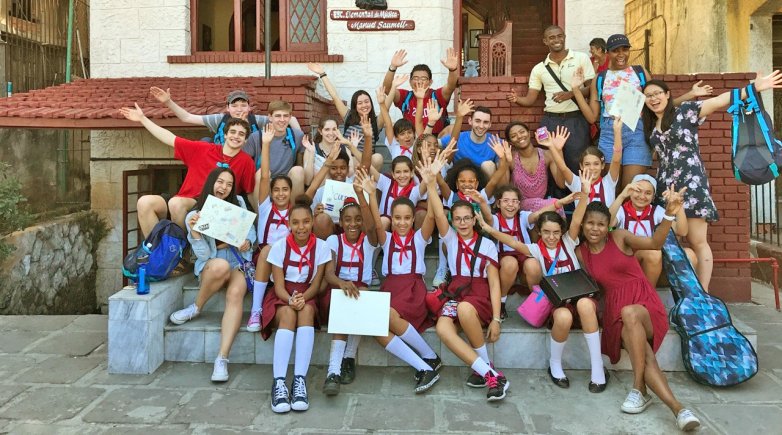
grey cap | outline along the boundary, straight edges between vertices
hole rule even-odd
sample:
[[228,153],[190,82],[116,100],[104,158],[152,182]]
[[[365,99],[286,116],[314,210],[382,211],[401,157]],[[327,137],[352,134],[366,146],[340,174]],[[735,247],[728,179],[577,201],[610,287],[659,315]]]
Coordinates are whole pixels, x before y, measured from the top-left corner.
[[249,97],[247,93],[245,91],[241,90],[234,90],[228,94],[227,99],[228,104],[231,104],[235,101],[240,99],[249,102]]

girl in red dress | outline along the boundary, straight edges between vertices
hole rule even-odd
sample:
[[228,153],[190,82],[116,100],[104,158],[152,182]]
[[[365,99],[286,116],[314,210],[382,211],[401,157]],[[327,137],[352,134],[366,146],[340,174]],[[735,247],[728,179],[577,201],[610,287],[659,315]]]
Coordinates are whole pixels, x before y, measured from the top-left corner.
[[629,354],[634,376],[633,386],[621,408],[622,412],[634,414],[644,411],[650,405],[651,397],[647,392],[647,386],[666,404],[677,417],[677,424],[681,430],[692,430],[700,425],[699,420],[675,398],[656,360],[655,353],[659,348],[668,330],[667,314],[660,299],[647,279],[633,254],[635,250],[648,249],[660,249],[682,204],[682,191],[677,192],[670,187],[663,196],[667,199],[666,211],[663,221],[657,227],[652,237],[639,237],[626,230],[618,229],[609,234],[610,212],[602,202],[592,202],[587,208],[582,227],[585,241],[577,251],[578,259],[603,290],[604,306],[603,318],[602,351],[614,364],[619,361],[621,347],[625,348]]

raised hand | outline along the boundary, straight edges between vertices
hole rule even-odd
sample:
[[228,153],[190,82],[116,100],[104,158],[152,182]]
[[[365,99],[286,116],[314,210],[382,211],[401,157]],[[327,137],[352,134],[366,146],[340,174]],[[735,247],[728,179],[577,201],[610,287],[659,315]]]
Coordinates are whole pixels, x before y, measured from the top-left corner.
[[165,91],[158,87],[150,87],[150,93],[155,99],[161,103],[166,104],[171,100],[170,93],[170,88],[165,90]]
[[406,58],[407,54],[406,50],[402,49],[395,51],[391,59],[390,67],[394,70],[406,64],[407,62]]
[[[636,192],[640,191],[640,187],[638,183],[637,182],[635,183],[630,183],[626,185],[620,195],[621,197],[626,198],[633,192]],[[665,191],[667,192],[663,192],[663,197],[665,197],[665,195],[669,192]]]
[[443,112],[443,108],[438,108],[435,99],[430,99],[427,104],[428,122],[430,124],[434,124],[441,119]]
[[481,228],[485,231],[489,231],[493,227],[487,223],[484,219],[482,215],[482,213],[475,213],[476,218]]
[[450,159],[457,151],[456,145],[457,147],[458,140],[456,137],[452,137],[449,143],[440,153],[441,158],[445,161]]
[[392,82],[392,86],[393,88],[397,88],[409,80],[409,74],[398,74],[400,75],[395,75],[395,76]]
[[261,133],[262,144],[266,145],[271,144],[272,140],[274,139],[275,131],[273,126],[269,121],[264,127],[262,134]]
[[431,169],[431,163],[426,159],[421,159],[418,163],[416,168],[421,177],[422,184],[427,185],[435,181]]
[[356,149],[363,138],[363,137],[358,131],[354,130],[352,130],[348,139],[343,138],[345,137],[340,133],[339,132],[339,136],[343,139],[345,144],[348,145],[352,144]]
[[701,80],[692,85],[691,94],[695,97],[707,96],[712,95],[713,91],[713,87],[709,85],[702,85],[703,81]]
[[320,64],[316,63],[307,63],[307,67],[309,70],[317,75],[321,75],[325,72],[323,68]]
[[474,108],[474,102],[470,99],[462,100],[460,99],[457,106],[456,110],[457,116],[465,117],[472,112]]
[[499,158],[505,158],[505,141],[501,139],[495,135],[491,135],[489,138],[489,144],[492,149]]
[[680,210],[683,205],[684,199],[684,194],[688,187],[684,187],[678,191],[675,190],[675,186],[671,185],[664,193],[664,196],[666,200],[666,214],[670,216],[675,216]]
[[597,174],[590,173],[592,171],[587,171],[579,170],[579,176],[581,183],[581,191],[585,194],[589,194],[591,190],[593,182],[597,180]]
[[302,138],[302,145],[305,149],[305,150],[310,152],[314,154],[315,152],[315,148],[309,138],[309,135],[304,135]]
[[570,83],[572,89],[579,89],[583,84],[585,80],[584,78],[584,74],[583,67],[578,67],[574,73]]
[[131,121],[137,122],[141,122],[145,117],[144,113],[140,108],[136,102],[134,108],[126,107],[120,108],[119,111],[125,118]]
[[557,126],[556,130],[549,133],[550,139],[549,144],[558,150],[562,150],[570,136],[570,132],[566,127],[562,126]]
[[557,208],[561,208],[565,206],[566,205],[573,203],[580,195],[581,194],[577,192],[573,192],[563,198],[555,200],[555,207]]
[[360,125],[365,134],[365,136],[368,132],[371,136],[372,132],[372,124],[368,114],[362,114],[360,117]]
[[378,104],[383,105],[387,96],[384,88],[381,83],[381,85],[376,89],[376,98],[378,102]]
[[458,68],[459,64],[459,59],[454,48],[451,47],[447,49],[445,58],[441,59],[441,63],[450,71],[454,71]]
[[376,183],[369,174],[363,167],[356,167],[355,178],[361,186],[366,193],[375,194],[376,190]]
[[418,100],[423,101],[426,95],[426,91],[429,87],[425,84],[417,81],[412,84],[412,89],[414,94]]
[[757,77],[754,83],[755,87],[758,92],[773,88],[782,88],[782,74],[780,70],[776,70],[770,74],[766,76],[761,76],[760,72],[757,73]]
[[342,147],[338,145],[337,146],[333,146],[328,155],[326,159],[325,164],[327,166],[331,166],[335,160],[336,160],[340,153],[342,149]]
[[510,93],[506,94],[506,98],[508,102],[512,103],[516,103],[518,99],[519,98],[515,89],[511,89]]
[[486,199],[480,193],[480,192],[474,189],[465,189],[464,193],[466,197],[470,198],[475,202],[479,204],[484,204],[486,203]]

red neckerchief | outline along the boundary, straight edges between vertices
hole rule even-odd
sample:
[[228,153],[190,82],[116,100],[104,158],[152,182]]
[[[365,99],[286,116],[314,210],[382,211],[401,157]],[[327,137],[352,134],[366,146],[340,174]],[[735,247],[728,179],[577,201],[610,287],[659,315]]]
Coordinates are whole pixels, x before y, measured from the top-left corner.
[[474,203],[477,201],[472,200],[472,198],[465,195],[461,192],[457,191],[457,196],[462,200],[466,201],[470,203]]
[[591,184],[590,188],[590,192],[588,198],[591,203],[596,195],[596,190],[595,186],[601,183],[603,178],[604,177],[599,177],[595,182]]
[[[548,275],[548,272],[554,262],[550,256],[547,248],[541,238],[537,242],[544,260],[544,273]],[[560,240],[557,244],[557,247],[554,258],[559,264],[559,259],[560,253],[562,249],[562,243]],[[553,267],[555,272],[558,264]]]
[[[276,223],[277,227],[282,226],[280,225],[288,226],[288,221],[286,216],[283,216],[281,212],[276,205],[272,201],[272,209],[271,207],[272,215],[272,219],[275,215],[278,216],[278,222]],[[290,209],[285,209],[288,210]]]
[[392,242],[400,253],[399,260],[401,266],[403,257],[407,258],[407,250],[412,250],[413,231],[409,231],[403,243],[400,237],[396,231],[392,231]]
[[518,213],[514,217],[514,227],[512,230],[507,226],[506,217],[502,216],[501,212],[498,212],[497,217],[499,226],[501,231],[506,230],[508,234],[517,239],[521,241],[520,223],[520,219]]
[[470,261],[476,254],[471,247],[475,245],[478,237],[478,233],[474,232],[472,237],[469,243],[465,243],[464,239],[457,232],[458,244],[463,256],[464,260],[468,267],[470,267]]
[[412,181],[406,186],[399,191],[399,185],[394,179],[391,186],[390,193],[391,197],[395,199],[401,197],[409,197],[410,194],[415,186]]
[[[342,237],[343,244],[351,249],[351,253],[349,262],[353,264],[353,258],[357,255],[359,259],[359,262],[363,262],[363,252],[362,247],[365,234],[361,233],[356,243],[352,244],[348,241],[346,236],[343,232]],[[338,261],[342,261],[341,257]]]
[[313,260],[312,255],[316,242],[316,237],[311,233],[303,252],[293,238],[293,234],[289,234],[287,237],[287,243],[293,252],[300,256],[298,267],[300,274],[304,264],[310,267],[311,271],[313,267]]
[[[623,208],[627,216],[633,219],[635,225],[632,230],[630,230],[628,221],[628,229],[635,235],[637,228],[642,221],[648,218],[651,213],[653,209],[651,204],[646,206],[639,216],[636,210],[629,199],[623,203]],[[641,226],[646,236],[649,235],[645,227]]]
[[402,155],[409,154],[412,159],[413,152],[412,154],[412,146],[410,147],[405,147],[401,145],[401,142],[399,145],[401,150],[400,155]]

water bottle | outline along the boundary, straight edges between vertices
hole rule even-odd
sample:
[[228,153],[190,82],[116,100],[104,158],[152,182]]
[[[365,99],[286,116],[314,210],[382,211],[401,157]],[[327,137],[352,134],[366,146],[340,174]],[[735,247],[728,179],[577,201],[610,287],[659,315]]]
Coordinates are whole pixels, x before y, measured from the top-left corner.
[[149,261],[149,256],[147,253],[143,253],[142,255],[137,258],[137,294],[142,295],[149,294],[149,283],[148,278],[146,274],[146,268]]

